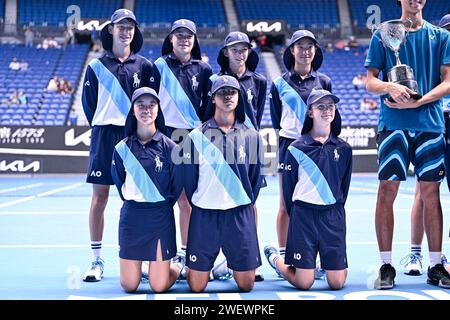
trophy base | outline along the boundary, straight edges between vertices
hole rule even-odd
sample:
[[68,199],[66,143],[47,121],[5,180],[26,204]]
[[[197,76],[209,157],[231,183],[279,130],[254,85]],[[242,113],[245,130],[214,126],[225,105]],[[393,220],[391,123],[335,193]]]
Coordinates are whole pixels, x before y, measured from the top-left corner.
[[[402,85],[406,87],[415,92],[414,94],[410,94],[410,97],[416,100],[422,98],[422,95],[419,93],[417,81],[414,78],[412,70],[409,66],[405,65],[398,65],[391,69],[388,73],[388,81],[391,82]],[[392,97],[388,97],[389,102],[395,102]]]

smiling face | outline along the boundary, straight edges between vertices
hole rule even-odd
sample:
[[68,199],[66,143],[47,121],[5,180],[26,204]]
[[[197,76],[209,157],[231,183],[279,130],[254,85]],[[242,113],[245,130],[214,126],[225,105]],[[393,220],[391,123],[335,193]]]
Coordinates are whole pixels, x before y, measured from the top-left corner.
[[426,3],[426,0],[401,0],[401,3],[402,7],[406,12],[407,13],[412,15],[417,14],[417,13],[422,11]]
[[109,26],[108,29],[113,38],[113,43],[118,44],[119,44],[124,47],[130,46],[133,40],[135,32],[135,24],[132,20],[128,19],[124,19],[115,24]]
[[336,105],[332,98],[328,97],[323,97],[316,102],[312,104],[307,114],[313,119],[314,126],[318,126],[323,127],[329,126],[335,117]]
[[174,30],[170,37],[170,41],[173,47],[173,50],[176,56],[184,56],[191,53],[194,46],[195,40],[195,36],[193,32],[186,28],[179,28]]
[[223,55],[229,59],[229,64],[231,69],[237,69],[243,66],[245,66],[245,64],[251,51],[251,49],[248,44],[244,43],[238,43],[231,46],[229,46],[223,49]]
[[134,102],[133,107],[134,114],[137,120],[138,126],[141,125],[147,127],[154,124],[155,121],[158,114],[159,107],[158,102],[155,98],[149,95],[145,95],[140,97]]
[[298,41],[290,48],[291,52],[294,57],[295,61],[295,63],[303,66],[310,65],[311,65],[316,53],[316,48],[315,44],[313,40],[309,38],[303,38]]
[[220,112],[227,113],[233,112],[236,108],[238,104],[239,97],[238,90],[234,88],[230,87],[223,87],[215,92],[213,96],[212,101],[216,107],[216,112]]

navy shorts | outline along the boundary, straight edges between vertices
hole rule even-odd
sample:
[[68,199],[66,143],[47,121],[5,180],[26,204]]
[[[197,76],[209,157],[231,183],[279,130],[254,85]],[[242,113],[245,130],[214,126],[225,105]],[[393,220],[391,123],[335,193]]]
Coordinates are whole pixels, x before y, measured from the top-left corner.
[[119,222],[119,257],[123,259],[146,261],[156,261],[158,240],[161,242],[162,260],[168,260],[174,257],[177,251],[176,242],[176,231],[173,207],[167,203],[161,204],[143,203],[132,201],[125,201],[122,207]]
[[445,175],[445,141],[444,134],[437,133],[403,130],[385,130],[377,134],[378,160],[378,176],[379,180],[397,180],[402,181],[406,180],[407,172],[410,162],[414,165],[417,178],[420,181],[441,182]]
[[347,268],[346,243],[346,232],[345,211],[342,206],[335,206],[325,210],[321,210],[313,209],[298,205],[294,203],[293,209],[291,213],[287,241],[285,261],[286,265],[292,265],[296,268],[307,269],[314,269],[316,266],[316,259],[318,252],[320,255],[321,267],[326,270],[342,270]]
[[105,185],[113,185],[114,183],[111,174],[112,157],[115,145],[124,139],[124,127],[109,125],[107,126],[96,126],[92,127],[89,159],[87,177],[86,181],[89,183]]
[[231,209],[225,210],[212,210],[204,209],[193,206],[189,225],[187,249],[187,258],[186,265],[191,269],[198,271],[210,271],[213,267],[215,261],[221,248],[227,260],[229,269],[242,272],[253,270],[261,265],[261,260],[256,227],[254,210],[252,204]]
[[285,162],[286,156],[287,151],[288,153],[288,148],[293,141],[295,141],[295,139],[286,138],[281,136],[279,138],[278,158],[277,172],[279,173],[283,173],[285,165],[284,160]]

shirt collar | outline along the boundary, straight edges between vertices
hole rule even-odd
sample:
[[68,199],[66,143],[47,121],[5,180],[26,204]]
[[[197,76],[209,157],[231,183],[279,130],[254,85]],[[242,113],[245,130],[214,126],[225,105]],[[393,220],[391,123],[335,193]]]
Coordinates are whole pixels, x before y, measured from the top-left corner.
[[252,72],[247,68],[243,75],[240,77],[239,78],[236,74],[232,72],[230,68],[228,67],[229,68],[225,68],[223,72],[224,75],[229,75],[234,77],[239,80],[246,78],[248,78],[252,76]]
[[[181,63],[177,57],[175,56],[174,52],[172,52],[168,54],[167,57],[168,58],[172,60],[176,61],[181,64]],[[191,56],[191,58],[188,63],[185,64],[185,65],[197,63],[200,61],[195,59]]]
[[[146,144],[146,146],[149,142],[153,141],[157,142],[161,140],[163,135],[162,134],[158,129],[157,130],[153,136]],[[135,131],[132,135],[132,140],[137,142],[140,143],[139,139],[137,135],[137,131]]]
[[[206,120],[206,124],[207,128],[216,129],[220,129],[216,121],[215,120],[214,115],[212,118],[207,121]],[[235,122],[231,128],[230,130],[239,130],[244,128],[243,125],[243,123],[241,123],[237,120],[235,120]]]
[[[321,143],[313,139],[309,133],[307,133],[303,135],[302,136],[304,140],[305,144],[311,145],[316,144],[321,144]],[[337,145],[338,144],[338,140],[333,133],[330,133],[330,137],[327,140],[323,145],[326,145],[330,143]]]
[[[114,55],[114,54],[111,50],[107,50],[109,51],[106,51],[105,56],[113,60],[121,61]],[[137,56],[133,51],[128,58],[123,62],[122,63],[128,62],[129,61],[133,61],[137,59]]]
[[301,81],[303,81],[309,78],[316,78],[317,76],[317,72],[315,70],[311,69],[310,73],[307,75],[305,79],[301,79],[300,75],[294,70],[294,68],[293,66],[289,72],[289,76],[292,78],[297,78]]

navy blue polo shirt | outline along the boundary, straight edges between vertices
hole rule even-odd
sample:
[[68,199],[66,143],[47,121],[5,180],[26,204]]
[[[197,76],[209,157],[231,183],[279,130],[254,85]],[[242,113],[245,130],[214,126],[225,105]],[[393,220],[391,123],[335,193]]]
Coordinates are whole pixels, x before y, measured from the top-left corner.
[[181,165],[175,165],[172,160],[172,150],[176,148],[176,144],[158,130],[148,143],[142,144],[135,133],[131,136],[124,139],[116,145],[113,155],[112,176],[120,196],[123,200],[154,203],[160,202],[162,203],[166,202],[172,207],[180,196],[183,186],[182,169]]
[[249,128],[243,123],[236,122],[232,128],[225,133],[218,126],[213,116],[200,127],[190,132],[182,147],[184,167],[184,187],[188,198],[192,205],[203,209],[220,210],[226,210],[245,205],[253,204],[257,199],[261,185],[261,166],[263,158],[263,145],[260,137],[256,130]]
[[211,67],[206,63],[200,60],[192,59],[186,64],[183,65],[176,57],[174,53],[172,53],[159,58],[155,61],[155,77],[154,79],[161,102],[161,108],[163,112],[166,126],[181,129],[192,129],[200,125],[203,120],[203,115],[208,103],[208,80],[212,73]]
[[209,89],[210,89],[215,78],[222,75],[227,75],[235,77],[239,82],[241,89],[241,94],[244,104],[245,112],[253,128],[259,131],[264,110],[266,98],[267,82],[266,78],[262,75],[256,72],[253,72],[247,69],[243,75],[240,78],[227,67],[216,75],[211,76],[209,84]]
[[283,193],[287,210],[290,214],[293,202],[315,209],[325,209],[337,205],[344,205],[348,194],[350,184],[352,167],[352,150],[349,144],[343,140],[331,134],[329,139],[323,144],[315,140],[308,134],[305,134],[289,145],[285,163],[286,163],[283,174]]
[[155,89],[154,84],[150,80],[153,76],[153,65],[149,60],[138,54],[132,53],[125,61],[121,62],[111,51],[107,51],[101,58],[92,60],[89,64],[87,68],[83,84],[82,103],[85,114],[88,121],[91,126],[100,126],[109,125],[124,126],[126,118],[131,107],[131,98],[134,91],[139,88],[144,86],[151,87]]
[[291,139],[296,139],[300,137],[307,109],[306,100],[313,89],[324,89],[332,92],[331,78],[317,71],[312,70],[304,80],[292,69],[286,72],[281,76],[276,78],[272,84],[270,96],[270,109],[273,128],[280,130],[280,136]]

